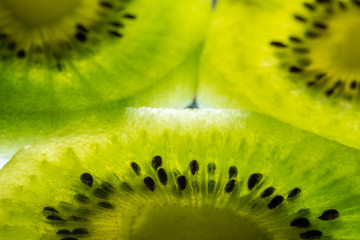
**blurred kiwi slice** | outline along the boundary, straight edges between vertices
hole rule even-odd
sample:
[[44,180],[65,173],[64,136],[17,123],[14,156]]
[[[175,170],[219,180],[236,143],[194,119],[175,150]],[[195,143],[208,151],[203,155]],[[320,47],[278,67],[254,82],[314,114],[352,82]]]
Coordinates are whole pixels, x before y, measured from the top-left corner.
[[[152,0],[98,0],[94,1],[76,0],[55,1],[37,0],[33,1],[15,0],[2,0],[0,6],[0,110],[9,112],[18,111],[45,111],[78,109],[128,98],[152,86],[163,79],[188,59],[199,53],[199,48],[201,48],[211,12],[211,3],[207,0],[176,0],[172,1]],[[193,81],[183,89],[193,93]]]
[[319,0],[315,1],[263,1],[231,0],[233,1],[219,1],[212,26],[202,59],[199,92],[199,102],[204,106],[215,106],[251,109],[268,114],[283,121],[326,137],[354,147],[360,148],[360,125],[359,90],[360,82],[359,68],[360,50],[358,44],[360,36],[356,30],[360,23],[360,1]]
[[55,139],[20,151],[0,172],[0,234],[5,239],[56,239],[60,240],[93,239],[248,239],[261,240],[294,239],[358,239],[360,232],[358,226],[360,205],[359,174],[359,151],[292,127],[260,114],[231,110],[180,110],[143,108],[126,110],[124,119],[106,131],[77,133],[73,135]]

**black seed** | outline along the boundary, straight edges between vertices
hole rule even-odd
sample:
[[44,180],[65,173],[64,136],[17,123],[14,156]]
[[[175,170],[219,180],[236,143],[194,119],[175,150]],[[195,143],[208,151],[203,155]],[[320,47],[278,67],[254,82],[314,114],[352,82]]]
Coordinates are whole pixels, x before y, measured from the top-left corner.
[[56,66],[59,71],[62,71],[63,69],[63,65],[61,63],[57,63],[57,65]]
[[289,36],[289,40],[295,43],[302,43],[302,40],[299,38],[291,36],[290,38]]
[[76,194],[74,197],[75,200],[81,203],[89,203],[90,201],[90,199],[86,196],[82,194]]
[[260,173],[255,173],[251,175],[248,180],[248,189],[251,190],[257,185],[258,185],[261,180],[263,177],[264,176]]
[[71,235],[72,234],[71,231],[64,229],[57,231],[56,234],[61,235]]
[[71,216],[70,219],[71,220],[77,222],[84,222],[89,221],[87,219],[75,216]]
[[306,31],[305,34],[306,37],[311,38],[315,38],[319,37],[319,34],[316,33],[311,31]]
[[136,19],[136,16],[131,14],[124,14],[124,16],[122,17],[129,19]]
[[289,69],[289,72],[294,73],[298,73],[303,71],[304,70],[295,66],[291,66]]
[[102,1],[98,3],[100,4],[99,5],[106,8],[113,8],[114,7],[111,3]]
[[88,234],[89,233],[87,229],[85,228],[77,228],[73,230],[72,234],[79,235],[84,234]]
[[180,190],[184,190],[185,189],[187,184],[187,180],[185,176],[182,175],[178,177],[177,180],[177,184]]
[[290,226],[295,227],[305,228],[310,227],[310,221],[306,218],[296,218],[292,220],[290,224]]
[[355,80],[351,82],[350,87],[352,89],[356,89],[357,85],[357,82]]
[[293,48],[293,51],[294,53],[303,54],[309,53],[311,51],[307,48]]
[[326,77],[326,73],[324,73],[316,75],[316,79],[319,80],[323,78],[325,75]]
[[108,193],[112,193],[116,190],[115,189],[111,184],[107,182],[103,182],[101,185],[102,189],[106,192]]
[[324,23],[316,22],[315,21],[314,26],[320,29],[327,29],[327,25]]
[[312,11],[316,10],[315,9],[315,6],[311,5],[313,4],[307,3],[302,4],[308,9]]
[[300,238],[305,239],[320,239],[322,236],[323,235],[321,231],[315,230],[311,230],[303,233],[300,233]]
[[88,173],[83,173],[80,177],[80,178],[82,182],[90,187],[92,187],[93,183],[93,177]]
[[360,1],[358,0],[354,0],[352,1],[355,5],[360,7]]
[[136,173],[134,174],[140,175],[141,168],[140,167],[136,162],[131,162],[131,165],[130,163],[132,170]]
[[106,199],[108,194],[102,189],[98,188],[94,190],[94,196],[101,199]]
[[291,199],[296,197],[301,193],[301,189],[299,188],[293,188],[295,189],[291,190],[287,197],[287,199]]
[[77,238],[69,237],[65,237],[65,238],[60,239],[62,240],[79,240]]
[[339,212],[335,209],[330,209],[325,211],[324,211],[321,216],[318,217],[318,219],[325,221],[327,221],[335,219],[339,217]]
[[49,220],[66,221],[65,220],[58,216],[54,215],[50,215],[45,218]]
[[344,10],[345,8],[346,10],[346,6],[344,2],[339,2],[339,7]]
[[59,213],[55,208],[51,207],[44,207],[44,211],[48,211],[51,212]]
[[283,48],[288,47],[286,45],[280,42],[276,41],[272,41],[271,43],[270,41],[270,45],[276,47]]
[[113,209],[116,207],[111,204],[112,203],[106,202],[99,202],[98,205],[103,208],[109,209]]
[[166,171],[162,168],[161,168],[157,171],[157,175],[160,182],[164,185],[166,185],[168,180],[168,177]]
[[109,30],[108,33],[113,36],[121,38],[119,37],[123,37],[123,35],[115,31],[113,31]]
[[284,200],[285,199],[281,196],[277,196],[273,198],[268,205],[269,210],[270,209],[274,209],[280,205]]
[[77,24],[76,27],[79,31],[86,33],[90,32],[89,31],[85,26],[81,24]]
[[87,36],[85,34],[81,32],[76,32],[78,33],[74,33],[76,34],[74,35],[79,42],[86,42],[87,40]]
[[270,196],[274,193],[275,189],[276,188],[270,187],[268,187],[268,188],[264,190],[261,194],[261,198],[266,198]]
[[238,170],[236,166],[231,166],[229,169],[229,179],[234,178],[237,176],[238,172]]
[[111,22],[110,21],[110,25],[111,25],[115,27],[124,27],[124,25],[122,23],[115,21]]
[[20,50],[19,52],[18,50],[17,57],[20,58],[25,58],[26,56],[26,52],[24,50]]
[[294,18],[299,21],[302,22],[307,22],[307,19],[303,17],[298,15],[294,15]]
[[152,160],[152,166],[156,171],[162,164],[162,159],[161,157],[157,155],[158,156],[154,156]]
[[208,193],[213,193],[215,189],[216,183],[214,180],[209,180],[208,183]]
[[335,90],[336,89],[332,88],[330,89],[325,92],[326,96],[330,97],[334,92]]
[[234,189],[236,185],[236,182],[233,178],[232,180],[228,180],[230,181],[226,184],[225,188],[225,192],[227,193],[231,193]]
[[308,82],[307,85],[309,87],[313,86],[317,83],[314,81],[310,81],[312,82]]
[[199,163],[195,160],[194,160],[190,162],[190,170],[192,175],[195,175],[199,170]]
[[207,167],[208,173],[210,176],[216,175],[215,174],[216,167],[215,163],[209,163]]
[[12,42],[8,44],[8,49],[12,51],[16,49],[16,42]]
[[155,184],[154,180],[150,177],[145,177],[144,180],[143,179],[145,185],[149,190],[154,191],[155,189]]
[[0,33],[0,40],[4,40],[9,37],[8,36],[8,35],[4,33]]

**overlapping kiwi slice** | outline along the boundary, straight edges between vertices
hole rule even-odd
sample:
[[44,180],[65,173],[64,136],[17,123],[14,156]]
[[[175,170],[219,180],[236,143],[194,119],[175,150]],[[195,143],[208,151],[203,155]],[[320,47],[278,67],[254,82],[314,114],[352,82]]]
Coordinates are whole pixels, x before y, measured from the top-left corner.
[[[51,1],[43,0],[28,1],[20,0],[2,0],[0,6],[0,110],[9,112],[24,111],[40,111],[78,109],[120,100],[154,87],[157,82],[168,81],[168,76],[185,62],[198,54],[203,42],[211,10],[211,2],[206,0],[177,0],[173,1],[151,0],[96,0],[92,1],[80,0]],[[193,93],[195,77],[180,91]]]
[[357,30],[360,23],[360,2],[355,0],[336,0],[284,1],[280,0],[260,1],[233,0],[219,2],[202,62],[199,98],[201,103],[205,105],[249,108],[266,113],[286,122],[354,147],[360,148],[359,121],[360,117],[359,84],[360,49],[358,45],[360,38]]
[[257,239],[265,240],[290,239],[358,239],[359,233],[358,223],[360,219],[359,210],[359,151],[299,130],[259,114],[227,110],[191,110],[129,109],[126,113],[122,123],[108,131],[96,134],[83,133],[56,139],[20,152],[0,171],[0,234],[3,239],[56,239],[60,240],[103,239]]

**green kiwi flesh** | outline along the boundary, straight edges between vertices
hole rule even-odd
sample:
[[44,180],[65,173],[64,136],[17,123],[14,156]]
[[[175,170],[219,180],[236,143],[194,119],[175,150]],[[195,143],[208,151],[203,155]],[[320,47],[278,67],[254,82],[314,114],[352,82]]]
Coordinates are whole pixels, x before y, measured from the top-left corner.
[[[99,0],[95,1],[79,0],[54,1],[38,0],[33,1],[15,0],[2,0],[0,6],[0,110],[4,112],[23,111],[40,111],[78,109],[119,100],[130,97],[153,86],[163,79],[188,59],[198,54],[203,42],[211,12],[211,3],[206,0],[176,0],[172,1],[152,0]],[[184,88],[193,93],[194,82],[189,82]]]
[[123,100],[90,107],[83,110],[51,111],[43,111],[34,113],[24,112],[12,112],[0,114],[0,167],[17,151],[22,147],[50,137],[56,136],[59,132],[62,135],[69,134],[83,129],[85,123],[87,129],[91,128],[92,119],[97,119],[96,124],[100,120],[98,116],[101,116],[101,121],[104,126],[109,123],[119,121],[126,106],[131,106],[142,107],[146,106],[151,107],[169,107],[181,109],[188,107],[192,104],[197,79],[199,58],[200,54],[188,58],[162,79],[156,83],[141,91],[129,98]]
[[128,109],[123,120],[116,128],[91,134],[85,132],[52,140],[20,151],[0,172],[0,233],[3,239],[55,239],[60,240],[95,239],[249,239],[259,240],[296,239],[358,239],[360,235],[358,224],[360,217],[359,161],[360,155],[359,151],[297,129],[260,114],[231,110],[190,110],[144,109]]
[[360,36],[356,30],[359,24],[360,6],[359,1],[344,0],[292,1],[233,1],[219,1],[202,59],[199,92],[199,105],[251,109],[268,114],[280,120],[356,148],[360,148],[360,125],[359,70],[360,49],[358,45]]

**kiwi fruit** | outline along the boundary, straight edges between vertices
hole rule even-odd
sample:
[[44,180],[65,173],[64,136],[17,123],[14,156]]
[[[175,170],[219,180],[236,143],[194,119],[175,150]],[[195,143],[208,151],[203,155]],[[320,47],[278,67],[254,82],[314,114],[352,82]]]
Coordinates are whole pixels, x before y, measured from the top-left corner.
[[21,150],[0,172],[0,232],[3,239],[56,239],[60,240],[101,239],[241,239],[335,239],[358,239],[360,232],[358,227],[360,206],[359,171],[359,151],[279,122],[269,117],[254,113],[234,110],[183,110],[142,108],[138,109],[127,109],[123,119],[114,127],[107,126],[108,130],[95,133],[84,132],[57,138]]
[[100,119],[100,115],[103,126],[109,123],[118,121],[121,117],[124,107],[129,106],[144,107],[142,106],[155,107],[171,107],[180,109],[185,108],[191,105],[195,94],[199,59],[200,54],[196,54],[197,56],[190,57],[174,69],[155,84],[143,90],[129,98],[119,101],[99,105],[79,110],[57,111],[43,111],[34,113],[22,112],[11,112],[7,114],[0,114],[0,168],[5,161],[10,159],[12,155],[22,147],[44,139],[50,138],[59,134],[63,135],[84,129],[84,123],[86,123],[86,129],[91,129],[92,119],[96,119],[96,125]]
[[[211,13],[211,3],[207,0],[178,0],[170,1],[154,0],[150,1],[142,0],[50,1],[42,0],[31,1],[17,0],[2,0],[0,4],[0,108],[1,112],[31,111],[58,111],[72,109],[81,109],[131,97],[153,86],[170,74],[187,60],[198,54],[204,40]],[[193,81],[183,89],[193,93]]]
[[280,120],[350,146],[360,148],[360,138],[359,77],[358,72],[360,52],[356,46],[360,36],[356,30],[359,24],[360,5],[359,1],[345,0],[275,1],[277,0],[263,1],[231,0],[218,3],[206,46],[202,57],[199,92],[199,105],[207,106],[250,109],[270,115]]

